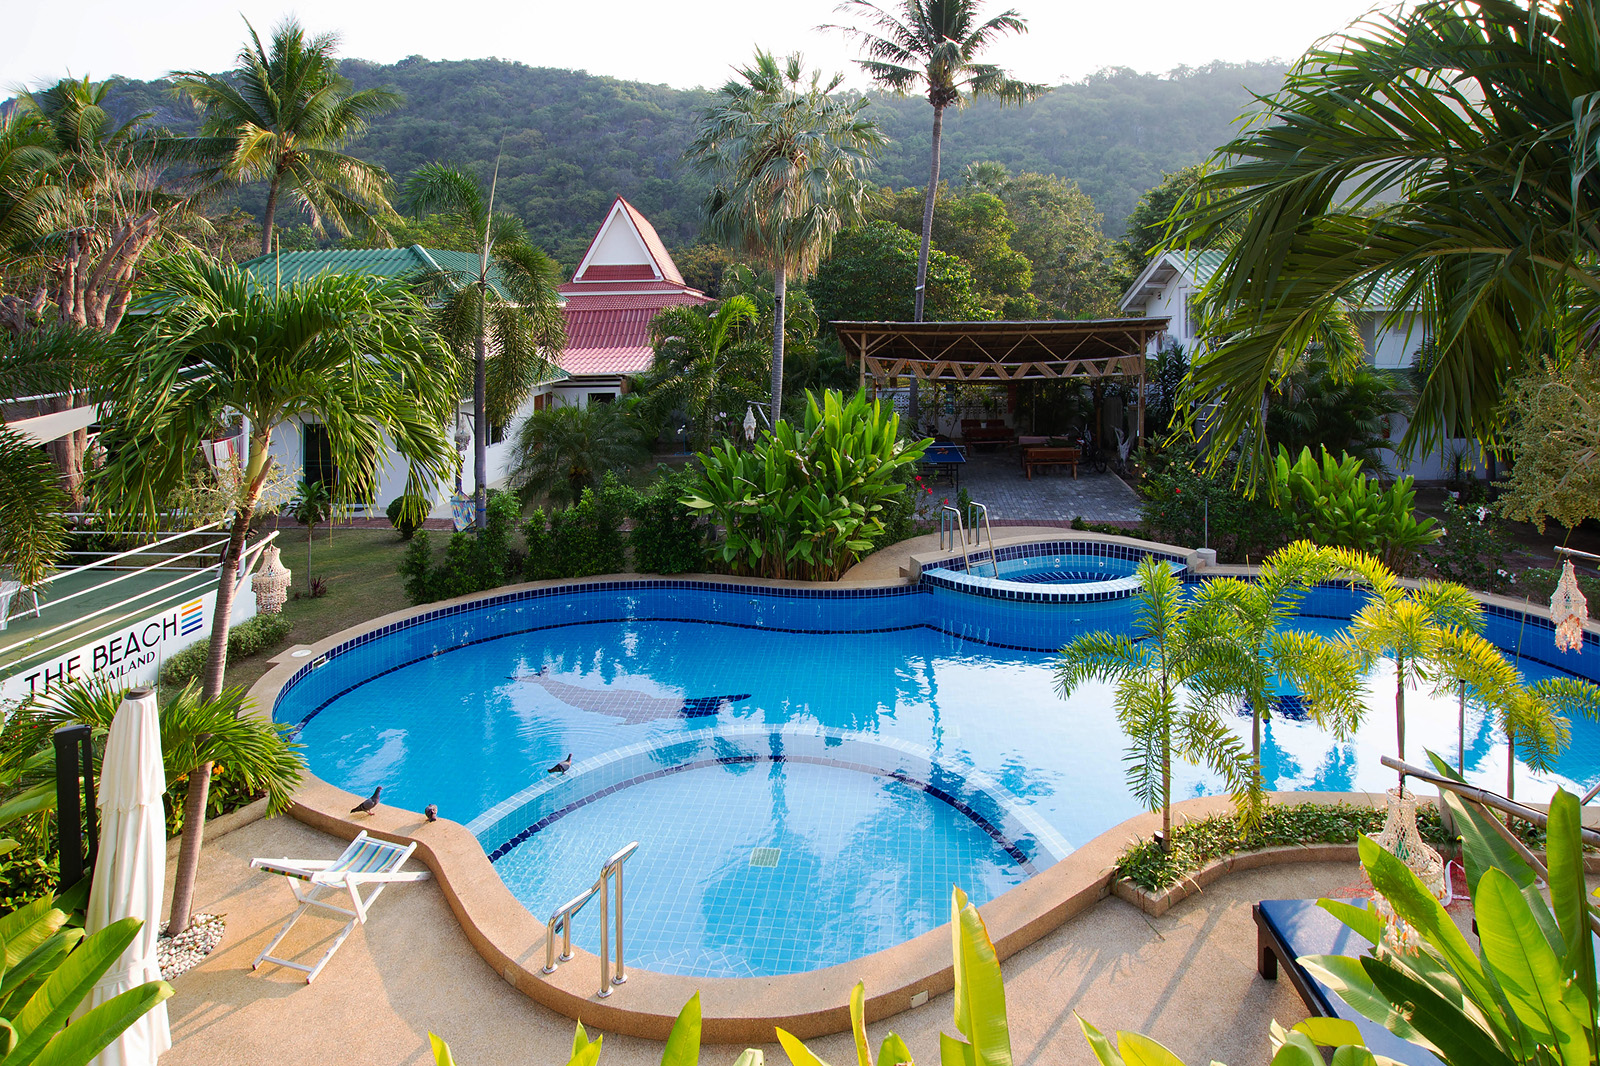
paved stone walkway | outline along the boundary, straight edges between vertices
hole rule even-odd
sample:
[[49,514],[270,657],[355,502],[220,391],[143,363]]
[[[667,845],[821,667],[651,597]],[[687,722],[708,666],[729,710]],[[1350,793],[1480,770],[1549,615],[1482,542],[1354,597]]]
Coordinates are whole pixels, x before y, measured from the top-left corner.
[[[1114,473],[1096,474],[1080,466],[1076,479],[1067,468],[1036,470],[1031,481],[1024,476],[1015,449],[977,452],[969,449],[968,460],[960,473],[960,487],[966,489],[971,499],[988,507],[991,521],[1070,522],[1075,516],[1093,522],[1137,523],[1140,518],[1140,502],[1136,493]],[[935,484],[935,492],[945,492],[946,483]]]

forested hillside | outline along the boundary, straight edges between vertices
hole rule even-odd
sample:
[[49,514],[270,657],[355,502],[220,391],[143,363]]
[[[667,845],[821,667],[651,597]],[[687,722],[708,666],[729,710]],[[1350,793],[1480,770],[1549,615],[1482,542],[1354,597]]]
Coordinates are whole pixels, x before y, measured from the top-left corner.
[[[501,152],[501,201],[524,217],[533,236],[571,267],[613,196],[623,194],[643,210],[672,247],[683,247],[698,236],[703,184],[679,162],[694,115],[709,94],[494,60],[434,61],[413,57],[389,66],[348,60],[343,69],[359,89],[380,84],[400,90],[408,100],[403,110],[380,119],[353,152],[384,165],[399,182],[422,161],[441,160],[487,168]],[[1231,122],[1250,105],[1249,90],[1270,91],[1281,80],[1281,64],[1213,65],[1156,75],[1114,69],[1062,86],[1027,108],[1000,108],[986,100],[948,117],[944,136],[944,175],[957,185],[968,162],[998,160],[1015,172],[1032,171],[1074,180],[1093,200],[1108,235],[1117,236],[1140,194],[1169,172],[1202,160],[1227,138]],[[881,181],[895,188],[925,183],[931,112],[924,99],[880,98],[873,111],[894,141],[881,165]],[[124,116],[153,109],[159,121],[183,130],[194,122],[188,109],[171,98],[162,82],[127,82],[114,104]],[[240,198],[247,208],[259,208],[260,189],[250,188]]]

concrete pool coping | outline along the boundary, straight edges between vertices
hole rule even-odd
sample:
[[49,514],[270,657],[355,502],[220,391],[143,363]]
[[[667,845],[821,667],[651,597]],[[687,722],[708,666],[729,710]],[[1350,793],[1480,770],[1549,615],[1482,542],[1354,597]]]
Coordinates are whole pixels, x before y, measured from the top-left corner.
[[[836,966],[792,975],[751,978],[703,978],[628,969],[628,981],[605,1000],[597,996],[599,959],[579,949],[551,975],[543,974],[545,925],[514,898],[494,870],[477,838],[463,824],[443,819],[429,824],[420,814],[385,805],[369,816],[348,813],[360,798],[308,774],[290,810],[298,820],[345,840],[364,829],[376,837],[418,845],[415,856],[434,873],[451,909],[474,948],[506,982],[542,1005],[612,1032],[664,1040],[682,1006],[697,990],[701,995],[705,1041],[715,1044],[767,1041],[775,1024],[803,1038],[843,1031],[849,1027],[848,992],[858,980],[867,984],[866,1017],[877,1021],[911,1008],[913,996],[939,994],[953,988],[949,925],[944,925],[894,947]],[[1159,829],[1159,814],[1139,814],[1086,842],[1062,860],[979,908],[1001,960],[1009,957],[1112,893],[1114,863],[1126,845]],[[250,690],[254,713],[269,718],[280,690],[298,670],[358,635],[423,614],[521,590],[640,581],[649,575],[625,574],[525,583],[401,610],[336,633],[312,645],[291,647],[272,659],[274,665]],[[868,589],[908,583],[876,581],[804,582],[697,574],[680,580],[772,589]],[[1261,863],[1344,861],[1349,845],[1310,845],[1285,849],[1254,861]],[[1383,804],[1383,796],[1365,793],[1273,792],[1275,802]],[[1174,803],[1175,815],[1192,820],[1232,808],[1225,795]],[[1151,542],[1091,534],[1083,538],[1143,547]],[[1525,604],[1496,597],[1482,598],[1524,611]],[[1034,535],[1005,541],[1038,540]]]

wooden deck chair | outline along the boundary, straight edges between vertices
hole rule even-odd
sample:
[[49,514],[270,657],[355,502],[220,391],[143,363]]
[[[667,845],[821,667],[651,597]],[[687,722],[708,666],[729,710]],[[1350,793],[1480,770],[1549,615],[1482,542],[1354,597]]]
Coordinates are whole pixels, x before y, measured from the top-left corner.
[[[254,970],[266,961],[307,972],[306,983],[313,981],[359,922],[364,924],[370,907],[389,883],[422,881],[430,877],[426,871],[401,872],[401,868],[416,849],[416,842],[405,845],[370,838],[363,830],[335,860],[253,859],[250,866],[285,876],[300,906],[251,965]],[[319,908],[349,919],[325,953],[311,966],[269,954],[310,908]],[[348,894],[349,908],[335,904],[332,899],[342,900],[341,892]]]

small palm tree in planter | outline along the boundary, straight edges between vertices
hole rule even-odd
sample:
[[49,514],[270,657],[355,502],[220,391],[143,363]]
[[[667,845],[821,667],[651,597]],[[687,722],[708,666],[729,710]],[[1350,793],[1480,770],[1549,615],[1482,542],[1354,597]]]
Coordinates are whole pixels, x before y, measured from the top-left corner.
[[1172,757],[1201,763],[1220,775],[1244,812],[1251,809],[1248,799],[1258,777],[1249,752],[1227,726],[1222,714],[1236,702],[1242,678],[1248,676],[1251,664],[1238,645],[1222,632],[1222,620],[1216,612],[1196,610],[1184,593],[1180,581],[1166,563],[1147,555],[1136,570],[1141,583],[1133,637],[1102,632],[1080,635],[1064,648],[1056,668],[1057,690],[1064,698],[1091,679],[1113,685],[1113,705],[1129,743],[1124,758],[1130,787],[1148,810],[1163,813],[1162,848],[1170,848]]

